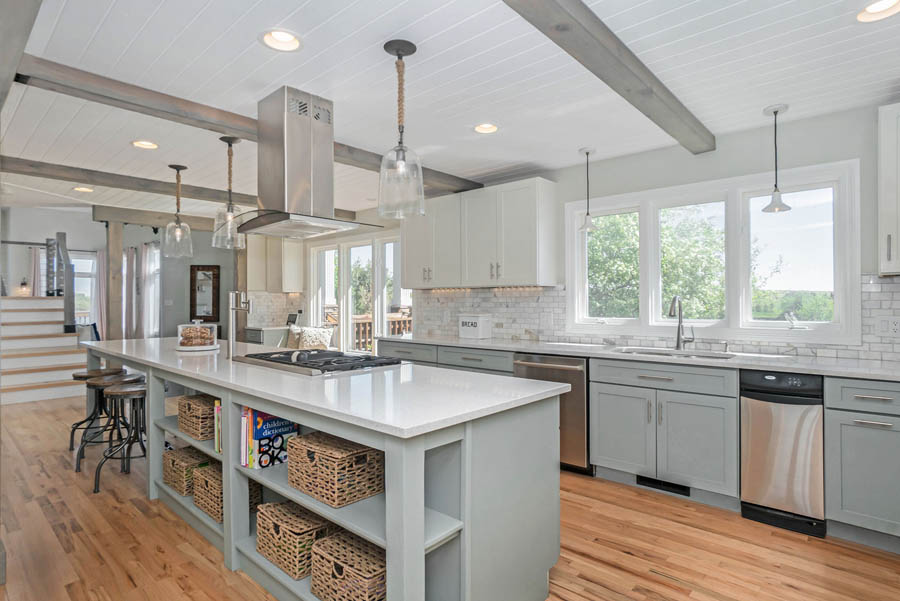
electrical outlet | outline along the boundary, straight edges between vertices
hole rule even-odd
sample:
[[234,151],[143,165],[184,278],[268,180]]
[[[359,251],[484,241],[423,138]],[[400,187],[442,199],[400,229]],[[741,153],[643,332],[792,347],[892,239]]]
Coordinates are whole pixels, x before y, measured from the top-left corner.
[[881,318],[879,321],[879,331],[880,333],[892,336],[900,336],[900,318]]

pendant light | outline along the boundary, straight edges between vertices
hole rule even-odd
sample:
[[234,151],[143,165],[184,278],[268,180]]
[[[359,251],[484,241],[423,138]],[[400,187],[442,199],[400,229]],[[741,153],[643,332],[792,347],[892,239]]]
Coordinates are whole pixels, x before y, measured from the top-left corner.
[[212,247],[229,250],[234,249],[244,249],[246,245],[246,235],[237,232],[238,222],[235,218],[240,213],[236,209],[232,199],[233,157],[233,145],[240,142],[239,138],[231,136],[224,136],[218,139],[227,144],[227,181],[228,201],[225,207],[218,210],[215,217],[212,241]]
[[162,251],[163,256],[170,258],[189,258],[193,256],[193,251],[190,227],[187,223],[182,223],[180,214],[181,208],[181,171],[187,169],[187,166],[177,165],[170,165],[168,166],[176,172],[176,205],[175,220],[167,225],[164,236]]
[[587,210],[583,224],[579,229],[580,232],[589,233],[596,231],[598,229],[590,212],[590,189],[589,166],[589,158],[591,153],[595,152],[595,149],[590,147],[580,148],[578,152],[585,156],[586,190],[586,204]]
[[421,163],[416,153],[404,145],[404,87],[405,64],[402,57],[412,55],[417,49],[413,43],[403,40],[391,40],[384,45],[384,49],[387,53],[397,57],[395,64],[398,78],[398,125],[399,139],[398,144],[384,155],[381,163],[378,204],[378,215],[385,218],[400,219],[411,216],[425,214],[423,178],[423,171]]
[[783,113],[787,111],[789,105],[783,104],[777,104],[766,107],[763,112],[765,116],[772,116],[774,121],[774,152],[775,182],[770,202],[762,209],[763,212],[770,213],[776,213],[790,211],[791,207],[782,201],[782,194],[778,186],[778,153],[777,120],[779,113]]

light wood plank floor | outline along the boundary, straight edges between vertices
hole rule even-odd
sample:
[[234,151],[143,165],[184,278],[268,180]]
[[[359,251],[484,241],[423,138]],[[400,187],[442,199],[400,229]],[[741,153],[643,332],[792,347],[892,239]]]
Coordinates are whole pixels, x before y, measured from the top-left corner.
[[[99,449],[90,450],[82,475],[71,470],[71,455],[66,449],[68,425],[77,419],[84,405],[79,398],[2,407],[2,488],[2,536],[7,548],[8,582],[0,597],[12,601],[225,601],[273,599],[241,573],[226,571],[220,554],[161,503],[146,501],[144,461],[139,459],[131,476],[120,475],[112,462],[102,476],[102,494],[92,495],[92,475]],[[562,557],[551,573],[551,601],[895,601],[900,600],[900,557],[836,540],[818,540],[743,520],[738,515],[669,496],[570,474],[562,474]]]

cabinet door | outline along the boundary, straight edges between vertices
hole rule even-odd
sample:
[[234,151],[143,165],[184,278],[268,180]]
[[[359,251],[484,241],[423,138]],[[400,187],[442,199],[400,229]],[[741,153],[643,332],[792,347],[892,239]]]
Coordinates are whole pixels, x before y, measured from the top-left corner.
[[455,194],[429,200],[428,210],[432,217],[433,247],[432,259],[433,263],[432,271],[428,273],[428,283],[430,287],[455,287],[460,286],[461,278],[460,255],[461,225],[460,194]]
[[900,535],[900,434],[900,417],[826,409],[825,430],[826,518],[894,535]]
[[879,270],[882,275],[900,273],[900,104],[879,107],[878,117],[878,186]]
[[516,182],[497,187],[497,231],[496,284],[501,285],[533,285],[538,283],[537,194],[537,181],[533,179],[522,182]]
[[303,244],[300,240],[292,239],[282,239],[282,258],[281,267],[282,292],[302,292],[304,289],[304,261]]
[[655,412],[656,390],[592,383],[590,387],[590,460],[592,464],[650,477],[656,477],[656,437]]
[[267,264],[267,240],[265,236],[253,234],[247,234],[247,287],[249,291],[265,291],[267,282],[266,280]]
[[283,292],[282,272],[283,264],[283,247],[282,243],[283,239],[278,237],[266,237],[266,290],[269,292]]
[[498,226],[497,188],[493,187],[463,192],[461,205],[462,215],[462,262],[461,285],[466,286],[491,286],[497,283],[495,272],[496,266]]
[[409,217],[403,220],[401,228],[401,251],[403,255],[403,263],[402,283],[405,288],[420,289],[429,287],[427,279],[427,269],[432,267],[433,247],[433,220],[431,215],[426,212],[426,215]]
[[738,496],[739,451],[738,400],[733,397],[722,397],[665,391],[657,391],[657,478],[666,481],[736,497]]

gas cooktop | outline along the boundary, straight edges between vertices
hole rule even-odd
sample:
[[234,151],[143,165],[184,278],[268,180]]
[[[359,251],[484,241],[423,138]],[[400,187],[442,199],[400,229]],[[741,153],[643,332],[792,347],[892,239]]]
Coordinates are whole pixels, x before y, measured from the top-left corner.
[[386,357],[381,357],[365,354],[346,354],[338,351],[316,350],[287,350],[275,352],[254,353],[234,357],[233,361],[279,369],[305,375],[321,375],[326,373],[347,371],[394,365],[401,363],[401,359]]

